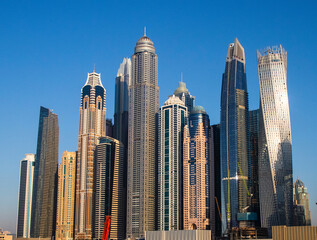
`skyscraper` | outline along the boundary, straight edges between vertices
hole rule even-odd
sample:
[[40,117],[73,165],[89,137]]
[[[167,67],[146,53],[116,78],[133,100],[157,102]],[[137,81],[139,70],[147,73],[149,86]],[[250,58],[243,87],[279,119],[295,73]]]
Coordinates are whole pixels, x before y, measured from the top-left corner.
[[117,76],[115,80],[115,102],[114,125],[114,137],[120,141],[124,144],[126,149],[128,145],[128,122],[129,100],[129,88],[131,80],[131,60],[128,58],[124,58],[117,73]]
[[186,84],[182,81],[180,82],[179,83],[179,87],[174,91],[174,95],[178,97],[184,102],[186,107],[187,107],[189,113],[190,113],[192,109],[195,105],[195,96],[190,95],[190,93],[186,87]]
[[201,230],[206,230],[210,229],[210,173],[209,150],[209,118],[202,106],[195,106],[189,116],[188,123],[184,128],[183,163],[183,187],[184,209],[184,230],[192,230],[196,229]]
[[21,160],[20,173],[19,197],[18,206],[17,232],[17,237],[28,238],[30,237],[31,219],[32,208],[32,204],[33,182],[34,172],[35,154],[25,154],[25,158]]
[[271,226],[278,225],[286,225],[290,226],[292,223],[293,199],[292,153],[292,145],[289,108],[287,88],[287,52],[281,47],[272,49],[268,48],[264,55],[257,51],[257,60],[260,91],[260,126],[259,149],[259,191],[261,219],[261,226],[267,228],[271,229]]
[[110,239],[118,239],[123,240],[126,236],[126,205],[127,179],[125,174],[126,170],[126,165],[124,157],[124,145],[119,141],[109,136],[100,138],[100,143],[96,146],[95,155],[95,167],[94,169],[95,173],[94,182],[93,227],[93,239],[102,239],[104,230],[104,224],[107,216],[111,216],[111,220]]
[[249,111],[249,123],[250,145],[250,149],[251,169],[251,173],[250,192],[252,195],[251,199],[251,203],[252,211],[256,212],[257,214],[256,226],[259,227],[261,226],[260,221],[260,216],[259,195],[259,179],[258,170],[259,172],[258,165],[258,152],[259,130],[259,109],[255,110]]
[[95,151],[94,179],[93,200],[93,217],[92,215],[93,228],[92,239],[102,239],[103,235],[104,224],[107,216],[111,216],[112,187],[113,183],[113,171],[114,159],[113,157],[114,153],[112,147],[112,139],[109,137],[101,137],[98,145],[96,146]]
[[221,211],[221,172],[220,149],[220,124],[210,126],[209,134],[210,158],[210,213],[211,231],[214,236],[221,236],[222,232]]
[[33,188],[32,211],[31,232],[31,236],[35,238],[40,237],[51,237],[55,235],[56,217],[57,178],[58,164],[59,125],[58,127],[58,116],[48,109],[41,106],[40,111],[37,145],[37,149],[35,162]]
[[174,95],[169,97],[169,98],[160,109],[158,119],[158,226],[159,230],[181,230],[183,227],[183,154],[183,131],[184,127],[187,122],[187,108],[182,100]]
[[56,235],[55,240],[70,240],[74,239],[73,233],[74,225],[75,198],[75,191],[76,169],[76,152],[72,152],[64,151],[62,156],[62,160],[59,166],[58,173],[58,187],[57,204]]
[[[310,226],[311,224],[311,216],[309,202],[309,195],[307,191],[307,189],[304,184],[301,180],[297,179],[294,184],[293,191],[293,195],[294,215],[294,225],[297,226]],[[295,211],[299,209],[301,210],[299,211]]]
[[159,107],[159,96],[158,77],[157,73],[158,67],[158,60],[153,43],[148,37],[144,35],[137,42],[134,53],[132,56],[132,79],[130,88],[129,107],[129,127],[128,160],[128,201],[127,224],[127,237],[145,237],[145,231],[155,230],[155,184],[156,180],[155,176],[156,142],[156,117]]
[[246,78],[245,59],[244,49],[236,38],[234,42],[229,45],[226,61],[225,71],[222,80],[221,105],[221,122],[220,131],[221,161],[222,187],[222,214],[223,226],[229,228],[239,226],[237,215],[245,210],[248,205],[249,185],[249,172],[250,163],[249,159],[248,134],[248,98]]
[[101,82],[100,75],[94,71],[88,74],[87,80],[81,91],[81,102],[80,109],[79,130],[78,155],[76,177],[76,201],[75,224],[75,239],[91,239],[92,235],[92,206],[93,184],[94,160],[94,152],[96,144],[98,144],[100,137],[106,136],[106,115],[105,98],[106,92]]

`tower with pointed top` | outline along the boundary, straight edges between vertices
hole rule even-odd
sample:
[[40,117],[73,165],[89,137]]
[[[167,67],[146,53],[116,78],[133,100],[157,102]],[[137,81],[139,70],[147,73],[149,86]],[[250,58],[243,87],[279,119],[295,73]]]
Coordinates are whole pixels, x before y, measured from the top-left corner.
[[80,109],[79,130],[78,153],[78,161],[76,175],[76,201],[75,224],[75,239],[91,239],[92,235],[92,206],[93,184],[94,160],[94,151],[96,146],[99,142],[99,138],[106,136],[106,109],[105,105],[106,99],[106,91],[101,82],[100,75],[94,71],[88,74],[87,80],[81,91],[81,102]]
[[145,231],[151,231],[155,230],[155,193],[155,184],[156,180],[155,175],[156,141],[156,117],[159,107],[158,67],[158,60],[153,43],[148,37],[144,35],[137,42],[134,53],[132,56],[132,79],[130,87],[129,106],[129,126],[128,149],[128,194],[127,227],[127,238],[145,238]]
[[245,58],[244,49],[236,38],[235,41],[229,45],[226,61],[225,70],[222,80],[221,105],[220,149],[221,153],[222,203],[222,213],[223,225],[229,229],[239,226],[238,218],[238,214],[243,212],[248,208],[249,190],[249,184],[250,162],[248,140],[248,98],[246,77]]
[[174,91],[174,95],[180,98],[185,104],[185,105],[188,109],[188,112],[189,114],[195,105],[195,96],[190,95],[190,93],[186,87],[186,84],[183,80],[181,76],[181,82],[179,82],[179,87]]

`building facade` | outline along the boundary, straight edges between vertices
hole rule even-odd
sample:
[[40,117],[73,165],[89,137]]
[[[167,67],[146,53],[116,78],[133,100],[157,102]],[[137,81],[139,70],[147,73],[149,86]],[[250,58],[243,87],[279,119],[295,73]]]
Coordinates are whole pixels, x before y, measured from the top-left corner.
[[264,55],[257,51],[257,60],[260,91],[260,125],[259,148],[259,192],[261,219],[261,226],[271,230],[271,226],[280,225],[292,225],[293,201],[293,187],[292,164],[292,146],[289,108],[287,86],[287,52],[281,47],[273,49],[268,48]]
[[183,151],[183,133],[184,127],[187,123],[187,108],[184,103],[184,102],[174,95],[169,97],[169,98],[160,109],[158,117],[158,230],[179,230],[183,228]]
[[221,211],[221,172],[220,149],[220,124],[210,126],[209,134],[210,158],[210,215],[211,231],[214,236],[221,236],[222,232]]
[[32,205],[31,236],[35,238],[41,237],[42,238],[55,236],[56,218],[56,208],[57,186],[58,156],[59,133],[58,116],[47,108],[41,107],[40,110],[39,124],[37,144],[37,150],[35,160]]
[[106,91],[101,82],[100,75],[94,71],[88,74],[87,80],[81,91],[81,99],[79,123],[78,162],[77,160],[76,183],[76,200],[75,223],[75,239],[92,239],[92,218],[93,184],[94,162],[94,153],[95,147],[98,143],[100,137],[106,136]]
[[189,114],[192,110],[192,109],[195,105],[195,96],[190,95],[190,93],[186,87],[186,84],[182,81],[180,82],[179,83],[179,87],[174,91],[174,95],[178,97],[184,102],[186,107],[187,107]]
[[113,183],[113,168],[114,162],[112,144],[112,140],[108,136],[100,138],[99,144],[96,146],[95,151],[94,179],[93,200],[93,230],[92,239],[102,239],[103,236],[104,224],[107,216],[111,216],[112,187]]
[[221,107],[221,116],[220,139],[221,152],[222,196],[222,215],[223,225],[228,229],[240,226],[237,218],[238,214],[248,207],[249,190],[250,158],[249,154],[248,123],[248,98],[246,77],[245,58],[244,49],[236,38],[235,41],[229,45],[226,61],[225,71],[222,78]]
[[257,215],[256,226],[259,227],[261,226],[260,219],[259,190],[258,159],[258,155],[259,133],[259,119],[260,113],[258,108],[257,110],[255,110],[249,111],[249,124],[250,144],[250,148],[251,170],[251,181],[250,185],[251,201],[251,205],[252,211],[256,213]]
[[114,137],[120,141],[124,144],[126,149],[128,145],[128,122],[129,100],[129,88],[131,80],[131,62],[130,58],[125,58],[121,64],[119,70],[118,68],[117,76],[115,80],[115,102],[114,125]]
[[184,218],[184,230],[210,230],[210,173],[209,150],[209,118],[204,109],[200,106],[195,106],[189,116],[188,123],[184,129],[183,156],[183,178]]
[[18,206],[17,230],[17,237],[29,238],[30,236],[31,224],[32,204],[33,184],[34,176],[35,154],[25,154],[25,158],[21,160],[20,171],[19,197]]
[[132,56],[132,79],[130,88],[129,107],[129,119],[128,164],[128,199],[127,222],[127,238],[137,237],[141,238],[145,236],[145,231],[150,231],[155,230],[155,205],[156,201],[155,197],[156,193],[155,188],[156,179],[155,178],[156,172],[155,168],[156,164],[156,117],[159,107],[158,66],[158,60],[153,43],[148,37],[144,35],[137,42],[134,53]]
[[127,171],[126,173],[127,166],[127,162],[125,156],[125,148],[124,144],[119,141],[115,139],[111,139],[112,148],[113,176],[112,192],[111,209],[111,220],[110,239],[118,240],[122,240],[126,239],[126,234],[127,200]]
[[72,152],[64,151],[62,156],[62,160],[59,166],[58,173],[58,183],[57,206],[56,231],[55,240],[69,240],[74,239],[73,233],[74,227],[74,221],[75,199],[75,194],[76,172],[76,152]]
[[294,217],[294,225],[297,226],[310,226],[311,224],[311,217],[309,201],[309,195],[307,191],[307,189],[304,184],[301,180],[297,179],[294,184],[293,189],[293,197]]

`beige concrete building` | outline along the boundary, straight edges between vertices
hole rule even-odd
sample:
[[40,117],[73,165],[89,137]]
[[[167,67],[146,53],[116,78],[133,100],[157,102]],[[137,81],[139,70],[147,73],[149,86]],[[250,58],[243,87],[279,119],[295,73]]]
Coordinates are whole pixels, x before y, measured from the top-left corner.
[[210,179],[209,171],[210,173],[209,158],[209,147],[208,139],[209,133],[209,118],[204,109],[200,106],[195,106],[189,116],[188,125],[185,126],[184,131],[183,154],[183,187],[184,209],[184,230],[210,230],[210,217],[209,196]]
[[106,136],[106,109],[105,105],[106,97],[106,91],[101,82],[100,75],[94,71],[88,74],[87,80],[81,91],[81,104],[80,109],[79,130],[78,151],[78,155],[76,177],[76,200],[75,223],[75,239],[92,239],[92,217],[93,185],[94,159],[94,151],[96,146],[99,142],[99,138]]
[[76,152],[72,152],[64,151],[62,156],[62,160],[59,166],[58,175],[58,188],[57,205],[56,228],[56,240],[63,239],[67,240],[69,239],[73,239],[74,217],[75,192],[76,162]]

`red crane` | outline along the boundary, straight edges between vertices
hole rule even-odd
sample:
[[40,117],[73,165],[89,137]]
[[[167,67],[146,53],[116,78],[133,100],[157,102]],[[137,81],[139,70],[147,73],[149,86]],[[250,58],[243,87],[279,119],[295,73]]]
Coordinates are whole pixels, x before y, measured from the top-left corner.
[[110,230],[111,216],[106,216],[106,219],[104,225],[103,237],[102,240],[107,240],[108,238],[109,232]]

